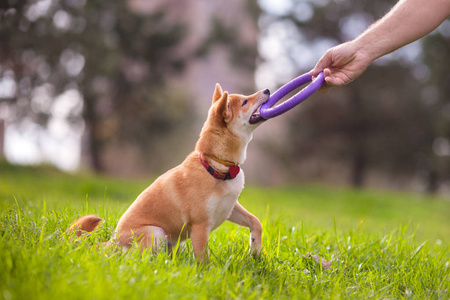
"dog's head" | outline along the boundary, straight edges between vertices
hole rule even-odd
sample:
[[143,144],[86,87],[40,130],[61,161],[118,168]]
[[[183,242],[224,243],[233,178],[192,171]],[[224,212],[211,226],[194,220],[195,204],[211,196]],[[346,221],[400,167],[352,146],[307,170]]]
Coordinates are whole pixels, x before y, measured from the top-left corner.
[[228,92],[223,92],[220,85],[216,84],[211,107],[209,114],[209,117],[219,124],[226,127],[234,133],[238,135],[250,133],[266,120],[259,115],[259,107],[268,100],[271,92],[268,89],[260,91],[252,95],[248,96],[237,94],[228,94]]
[[265,121],[259,114],[258,110],[262,104],[269,100],[270,90],[264,90],[249,96],[234,94],[228,94],[228,92],[223,92],[219,84],[216,84],[212,102],[207,119],[200,134],[200,138],[195,149],[202,153],[209,153],[227,160],[239,163],[244,163],[246,154],[246,147],[251,140],[253,130]]

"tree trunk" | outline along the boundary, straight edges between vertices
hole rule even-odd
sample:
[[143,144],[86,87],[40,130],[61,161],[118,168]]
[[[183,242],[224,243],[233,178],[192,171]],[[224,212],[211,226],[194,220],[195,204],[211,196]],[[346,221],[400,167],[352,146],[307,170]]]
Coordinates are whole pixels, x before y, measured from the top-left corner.
[[428,176],[427,181],[427,185],[426,189],[427,193],[432,194],[438,193],[437,192],[439,188],[439,176],[437,171],[435,170],[430,170]]
[[358,188],[363,186],[366,172],[366,167],[367,163],[366,154],[364,150],[362,145],[357,145],[354,150],[354,151],[352,159],[352,167],[351,182],[353,187],[357,187]]
[[351,185],[358,188],[363,186],[364,184],[367,167],[367,155],[364,140],[367,135],[367,127],[363,116],[363,112],[362,101],[357,91],[353,91],[353,94],[351,100],[351,116],[350,135],[351,147],[350,151],[352,156],[351,159]]
[[2,119],[0,119],[0,159],[3,159],[4,157],[4,149],[5,131],[6,127],[5,125],[5,121]]
[[102,143],[98,135],[99,131],[99,119],[97,114],[95,110],[95,99],[91,98],[85,97],[84,106],[85,107],[84,114],[84,118],[86,125],[87,144],[87,148],[89,159],[89,163],[92,169],[97,173],[103,173],[104,169],[101,158],[102,147]]

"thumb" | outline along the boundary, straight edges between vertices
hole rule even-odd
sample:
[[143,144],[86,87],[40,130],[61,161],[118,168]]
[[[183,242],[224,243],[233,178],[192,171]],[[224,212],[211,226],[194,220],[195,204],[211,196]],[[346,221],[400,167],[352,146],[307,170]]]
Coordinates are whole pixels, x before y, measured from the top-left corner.
[[328,50],[317,63],[314,68],[314,69],[309,72],[310,74],[311,75],[315,77],[316,76],[326,68],[331,66],[331,56]]
[[322,69],[317,63],[316,65],[310,72],[309,70],[309,74],[313,77],[316,77],[322,70]]

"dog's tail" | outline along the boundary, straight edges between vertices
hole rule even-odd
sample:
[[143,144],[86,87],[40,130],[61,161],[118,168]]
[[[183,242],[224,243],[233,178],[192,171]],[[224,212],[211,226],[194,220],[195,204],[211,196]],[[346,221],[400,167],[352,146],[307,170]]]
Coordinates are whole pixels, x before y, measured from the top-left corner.
[[102,218],[98,217],[95,215],[87,215],[80,218],[73,222],[67,230],[67,234],[71,234],[75,232],[75,236],[80,237],[83,233],[84,232],[91,232],[95,230],[100,224],[103,220]]

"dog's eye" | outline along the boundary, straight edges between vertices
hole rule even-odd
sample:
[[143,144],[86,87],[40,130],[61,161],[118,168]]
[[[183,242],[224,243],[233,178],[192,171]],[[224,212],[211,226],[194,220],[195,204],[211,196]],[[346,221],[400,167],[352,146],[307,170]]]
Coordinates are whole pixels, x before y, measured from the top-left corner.
[[242,106],[246,105],[248,102],[247,98],[246,100],[243,101]]

